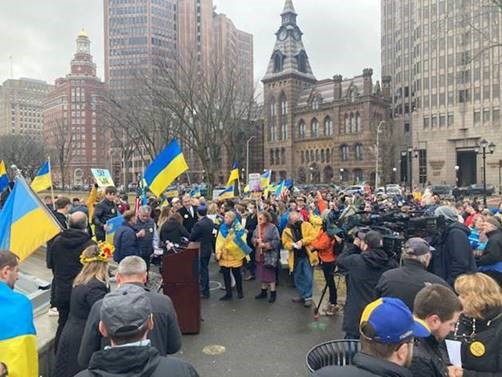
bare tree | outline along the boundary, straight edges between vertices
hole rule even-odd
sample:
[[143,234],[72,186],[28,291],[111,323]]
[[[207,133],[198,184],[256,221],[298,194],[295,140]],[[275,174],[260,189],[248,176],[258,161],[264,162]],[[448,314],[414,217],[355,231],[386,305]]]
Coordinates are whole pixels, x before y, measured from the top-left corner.
[[5,135],[0,137],[0,159],[5,161],[7,169],[11,164],[15,164],[23,173],[27,177],[33,178],[40,167],[47,157],[44,152],[44,144],[39,140],[41,139],[26,135]]
[[76,137],[76,133],[72,132],[71,126],[67,119],[60,118],[62,119],[53,119],[47,124],[49,143],[48,142],[49,148],[48,152],[51,157],[52,164],[56,167],[61,177],[61,184],[62,188],[66,188],[66,179],[68,176],[68,168],[76,156],[76,151],[74,142],[77,142]]

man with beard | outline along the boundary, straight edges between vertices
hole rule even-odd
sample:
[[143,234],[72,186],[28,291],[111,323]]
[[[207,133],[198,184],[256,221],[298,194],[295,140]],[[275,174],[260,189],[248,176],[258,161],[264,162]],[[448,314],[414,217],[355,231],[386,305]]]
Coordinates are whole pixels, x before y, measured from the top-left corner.
[[343,377],[371,377],[380,376],[411,377],[412,375],[408,369],[412,362],[414,338],[428,337],[430,333],[424,325],[415,319],[409,309],[400,299],[385,297],[368,304],[362,314],[360,325],[361,351],[354,356],[353,366],[331,366],[323,368],[315,373],[313,377],[328,377],[332,376]]

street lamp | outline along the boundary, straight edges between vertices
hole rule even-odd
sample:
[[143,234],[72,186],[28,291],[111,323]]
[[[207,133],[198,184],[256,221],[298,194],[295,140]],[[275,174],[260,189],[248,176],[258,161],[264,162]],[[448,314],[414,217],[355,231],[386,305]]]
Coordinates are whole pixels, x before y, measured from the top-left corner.
[[342,168],[340,168],[340,182],[343,183],[343,177],[344,169]]
[[409,146],[406,151],[404,151],[400,154],[404,157],[405,156],[407,157],[408,183],[410,193],[414,192],[413,191],[413,172],[412,168],[413,158],[417,158],[418,156],[417,150],[414,150],[413,147]]
[[460,166],[456,165],[455,168],[455,181],[457,188],[459,184],[459,177],[458,173],[459,175]]
[[249,144],[252,140],[256,138],[255,136],[252,136],[247,140],[246,145],[246,180],[245,178],[246,183],[250,183],[248,182],[249,172]]
[[311,167],[309,167],[310,173],[310,183],[314,182],[313,181],[313,173],[314,169],[311,165]]
[[[475,150],[476,154],[481,154],[483,159],[483,203],[485,208],[487,207],[487,203],[486,182],[486,155],[487,153],[492,154],[494,153],[495,147],[496,147],[494,143],[489,143],[486,139],[482,139],[479,143],[477,148],[476,146]],[[488,148],[488,153],[487,151]]]
[[379,187],[379,135],[381,131],[381,127],[385,124],[385,121],[381,120],[377,127],[376,140],[376,160],[375,179],[375,189]]
[[392,168],[393,174],[393,178],[392,176],[393,183],[396,183],[396,176],[397,168],[395,167]]

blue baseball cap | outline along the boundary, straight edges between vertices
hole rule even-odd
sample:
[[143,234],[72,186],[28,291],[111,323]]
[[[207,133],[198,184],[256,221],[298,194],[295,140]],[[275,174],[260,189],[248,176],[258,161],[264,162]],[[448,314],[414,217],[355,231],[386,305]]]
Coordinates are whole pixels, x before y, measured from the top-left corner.
[[[425,322],[415,318],[407,306],[400,299],[387,297],[383,297],[367,305],[361,317],[360,326],[360,331],[363,336],[380,343],[394,344],[398,344],[413,337],[425,338],[431,334]],[[371,336],[363,332],[363,327],[367,324],[371,325],[374,332]]]

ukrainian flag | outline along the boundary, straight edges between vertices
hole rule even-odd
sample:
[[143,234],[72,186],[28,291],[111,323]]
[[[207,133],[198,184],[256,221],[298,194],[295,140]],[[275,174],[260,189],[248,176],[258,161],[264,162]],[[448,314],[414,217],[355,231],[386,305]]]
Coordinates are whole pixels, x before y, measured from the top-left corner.
[[6,168],[3,160],[0,160],[0,193],[4,191],[8,186],[9,182],[9,178],[7,174]]
[[50,164],[48,161],[44,163],[31,183],[31,187],[34,192],[38,192],[49,189],[52,185]]
[[218,199],[220,200],[231,199],[235,197],[235,192],[234,185],[230,185],[223,191],[218,195]]
[[155,196],[159,197],[166,188],[169,187],[174,180],[183,173],[188,170],[188,166],[185,160],[180,147],[176,140],[172,140],[159,155],[148,167],[145,172],[144,177],[151,191]]
[[279,198],[286,189],[285,182],[283,179],[276,187],[275,190],[274,195],[277,197],[275,198]]
[[264,190],[270,185],[271,178],[271,174],[272,170],[268,169],[266,171],[265,169],[261,176],[261,189]]
[[239,180],[239,166],[237,162],[234,162],[232,166],[232,168],[230,172],[229,178],[227,182],[227,186],[229,186],[233,183]]
[[113,244],[115,234],[119,228],[123,225],[124,221],[124,219],[123,215],[119,215],[107,221],[106,224],[108,226],[108,230],[107,230],[105,239],[107,243]]
[[31,302],[26,296],[14,291],[5,282],[0,282],[0,302],[2,309],[0,312],[0,361],[4,362],[8,367],[10,377],[38,377],[38,357],[36,337],[36,333],[33,322],[33,310]]
[[18,178],[0,214],[0,249],[10,250],[16,254],[22,261],[26,258],[49,240],[60,233],[61,229],[54,217],[50,214],[48,210],[38,199],[25,182],[23,178]]

